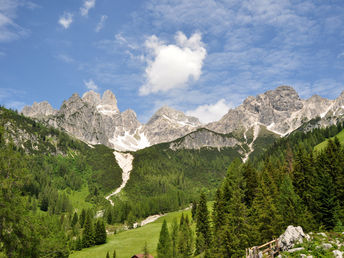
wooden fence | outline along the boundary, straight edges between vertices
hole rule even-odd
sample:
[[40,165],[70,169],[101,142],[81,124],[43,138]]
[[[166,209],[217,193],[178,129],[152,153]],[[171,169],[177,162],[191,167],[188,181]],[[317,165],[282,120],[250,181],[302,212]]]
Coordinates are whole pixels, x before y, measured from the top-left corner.
[[247,248],[246,251],[246,258],[250,258],[269,257],[275,257],[276,254],[279,253],[278,239],[274,239],[276,240],[273,240],[260,246],[255,246],[251,248]]

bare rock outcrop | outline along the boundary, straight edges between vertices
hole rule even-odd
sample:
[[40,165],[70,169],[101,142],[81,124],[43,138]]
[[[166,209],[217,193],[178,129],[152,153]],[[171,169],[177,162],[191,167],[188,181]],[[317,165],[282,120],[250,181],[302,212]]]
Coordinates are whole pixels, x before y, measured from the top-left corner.
[[293,249],[295,244],[303,243],[305,239],[306,240],[310,240],[310,236],[304,233],[302,228],[300,226],[296,227],[289,225],[286,230],[278,239],[278,244],[279,248],[283,251],[287,251],[291,249]]

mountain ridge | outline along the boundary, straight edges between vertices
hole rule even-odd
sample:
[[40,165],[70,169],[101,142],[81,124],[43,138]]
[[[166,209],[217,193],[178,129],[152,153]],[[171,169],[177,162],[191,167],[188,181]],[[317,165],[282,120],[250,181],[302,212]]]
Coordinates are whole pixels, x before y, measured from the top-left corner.
[[[336,100],[331,100],[315,95],[307,99],[301,99],[295,89],[290,86],[280,86],[273,90],[270,90],[256,96],[248,96],[239,107],[229,110],[220,120],[206,124],[201,124],[198,118],[187,116],[181,111],[165,106],[157,110],[146,124],[139,123],[135,111],[129,109],[123,112],[119,111],[116,97],[110,90],[106,90],[101,98],[99,93],[92,91],[85,92],[81,98],[78,94],[74,94],[62,104],[60,110],[54,110],[49,103],[45,101],[24,107],[22,113],[26,116],[37,119],[56,128],[62,129],[68,133],[90,144],[102,144],[119,151],[134,151],[163,142],[170,142],[196,131],[202,127],[216,133],[227,134],[238,131],[245,140],[238,144],[246,144],[251,149],[246,152],[252,153],[254,143],[246,141],[246,134],[249,130],[254,130],[258,125],[262,125],[269,131],[282,137],[290,133],[316,117],[325,118],[327,122],[322,122],[317,126],[327,126],[336,122],[344,113],[344,91]],[[186,148],[198,148],[203,145],[213,147],[218,148],[232,146],[234,142],[234,137],[231,141],[214,139],[218,136],[209,133],[207,138],[204,133],[198,138],[189,139]]]

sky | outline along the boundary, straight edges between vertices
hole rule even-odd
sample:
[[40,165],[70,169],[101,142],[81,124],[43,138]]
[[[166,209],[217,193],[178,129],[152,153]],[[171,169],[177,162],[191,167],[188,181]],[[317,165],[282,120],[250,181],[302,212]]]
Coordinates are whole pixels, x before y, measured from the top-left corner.
[[283,0],[91,0],[0,0],[0,104],[10,108],[21,110],[23,106],[46,100],[56,109],[75,92],[81,95],[91,89],[101,94],[109,88],[116,96],[120,110],[133,109],[141,122],[146,122],[157,109],[166,105],[199,118],[204,123],[220,119],[229,109],[240,105],[247,96],[254,96],[282,85],[292,85],[304,99],[316,94],[332,99],[336,98],[344,89],[344,0],[307,0],[303,1]]

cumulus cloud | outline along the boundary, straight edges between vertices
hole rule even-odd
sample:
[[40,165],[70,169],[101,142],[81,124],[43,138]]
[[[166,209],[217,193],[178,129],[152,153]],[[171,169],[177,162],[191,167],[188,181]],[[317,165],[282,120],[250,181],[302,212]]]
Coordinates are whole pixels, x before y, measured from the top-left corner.
[[61,54],[57,55],[54,57],[66,63],[73,63],[75,60],[71,57],[65,54]]
[[106,16],[108,15],[102,15],[100,20],[96,27],[95,31],[98,32],[103,29],[103,28],[108,17]]
[[85,85],[87,89],[97,91],[99,90],[98,84],[97,86],[94,81],[91,79],[88,81],[84,81],[84,85]]
[[94,8],[96,1],[97,0],[85,0],[82,7],[80,8],[80,12],[82,16],[87,16],[90,9],[93,8]]
[[202,105],[197,107],[196,109],[187,111],[186,113],[187,115],[197,117],[203,123],[207,123],[219,120],[224,115],[228,112],[229,109],[233,107],[233,105],[229,103],[226,103],[225,99],[220,99],[217,103],[208,105]]
[[64,29],[68,29],[73,21],[73,14],[68,12],[64,12],[64,13],[60,18],[58,22]]
[[148,51],[146,74],[146,82],[139,90],[140,95],[147,95],[152,93],[165,92],[178,88],[185,88],[190,80],[197,81],[199,78],[202,72],[203,61],[207,53],[203,43],[200,33],[194,33],[189,39],[181,32],[177,32],[176,37],[175,35],[176,44],[170,44],[168,45],[161,41],[154,35],[150,37],[146,40],[145,45]]

